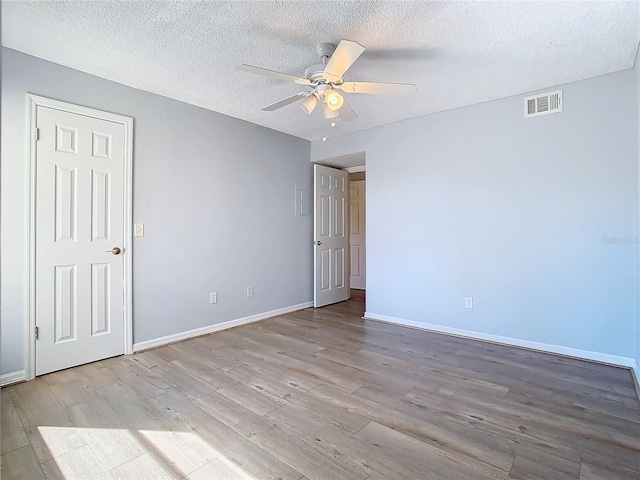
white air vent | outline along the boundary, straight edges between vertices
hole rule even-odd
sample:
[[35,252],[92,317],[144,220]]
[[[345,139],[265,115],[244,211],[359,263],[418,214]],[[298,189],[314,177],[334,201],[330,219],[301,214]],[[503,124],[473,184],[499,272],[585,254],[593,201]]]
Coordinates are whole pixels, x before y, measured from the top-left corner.
[[563,112],[562,99],[562,90],[555,91],[524,98],[524,116],[525,118],[559,112]]

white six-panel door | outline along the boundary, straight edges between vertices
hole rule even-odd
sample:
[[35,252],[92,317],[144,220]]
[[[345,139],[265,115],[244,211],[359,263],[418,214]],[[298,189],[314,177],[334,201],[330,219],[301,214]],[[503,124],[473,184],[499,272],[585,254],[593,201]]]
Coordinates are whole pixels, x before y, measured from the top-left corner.
[[364,290],[366,286],[365,257],[365,249],[366,245],[365,232],[365,180],[350,181],[350,184],[350,256],[350,287],[354,289],[359,289]]
[[36,113],[39,139],[36,143],[35,228],[35,319],[38,332],[36,343],[36,375],[58,370],[124,353],[124,254],[124,188],[125,128],[123,124],[38,105]]
[[318,307],[346,300],[350,297],[349,286],[349,235],[348,231],[349,209],[348,172],[320,165],[314,165],[314,237],[315,241],[314,250],[314,306]]

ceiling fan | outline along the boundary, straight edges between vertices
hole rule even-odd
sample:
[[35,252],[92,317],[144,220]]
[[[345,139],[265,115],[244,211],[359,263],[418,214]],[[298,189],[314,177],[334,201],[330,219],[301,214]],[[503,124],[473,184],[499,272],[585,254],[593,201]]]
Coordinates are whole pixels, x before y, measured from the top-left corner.
[[263,108],[262,111],[273,111],[298,101],[300,106],[307,114],[311,114],[321,100],[324,107],[324,118],[329,119],[337,117],[344,121],[352,121],[358,117],[338,90],[349,93],[391,95],[410,95],[416,92],[415,84],[396,83],[345,82],[343,76],[366,48],[354,41],[342,40],[337,47],[329,43],[320,43],[316,49],[321,58],[321,63],[312,65],[306,69],[304,77],[299,77],[254,66],[243,64],[235,67],[239,70],[281,79],[310,87],[311,89],[286,98]]

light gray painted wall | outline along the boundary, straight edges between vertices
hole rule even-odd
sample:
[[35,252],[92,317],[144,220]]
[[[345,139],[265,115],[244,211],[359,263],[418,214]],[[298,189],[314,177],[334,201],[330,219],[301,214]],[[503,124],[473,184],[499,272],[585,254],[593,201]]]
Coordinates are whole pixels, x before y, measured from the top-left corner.
[[[637,134],[640,139],[640,47],[637,52],[633,71],[635,79],[636,100],[638,120],[638,127]],[[639,281],[640,281],[640,142],[639,142],[637,155],[638,165],[638,214],[636,238],[637,246],[637,258],[638,262],[637,266],[638,270],[637,272]],[[640,283],[638,286],[638,311],[636,328],[637,330],[636,357],[635,355],[637,372],[635,373],[640,374]]]
[[[418,118],[374,129],[311,143],[312,162],[365,150],[367,169],[367,311],[375,314],[535,342],[633,358],[638,350],[636,247],[630,243],[607,244],[603,238],[635,237],[638,212],[638,110],[634,72],[630,70],[563,86],[565,112],[524,120],[522,95]],[[474,309],[464,309],[464,296],[474,297]]]
[[[134,342],[138,342],[306,302],[312,300],[312,224],[310,216],[295,218],[295,185],[310,190],[313,172],[309,161],[309,142],[187,104],[137,90],[3,48],[2,63],[2,274],[2,373],[23,370],[27,260],[27,240],[24,227],[27,220],[26,92],[134,117],[134,222],[145,223],[145,238],[134,238]],[[209,305],[210,291],[218,291],[218,305]],[[255,286],[255,297],[245,299],[246,286]]]

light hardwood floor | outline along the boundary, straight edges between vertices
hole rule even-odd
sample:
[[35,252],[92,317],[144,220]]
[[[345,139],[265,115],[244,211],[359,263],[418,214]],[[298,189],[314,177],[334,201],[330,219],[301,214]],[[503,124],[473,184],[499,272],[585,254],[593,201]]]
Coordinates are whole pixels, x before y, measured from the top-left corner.
[[347,480],[352,479],[551,479],[640,479],[640,407],[629,370],[363,320],[363,294],[355,291],[353,300],[317,310],[309,309],[133,355],[119,357],[55,373],[2,390],[2,479],[76,478],[307,479]]

